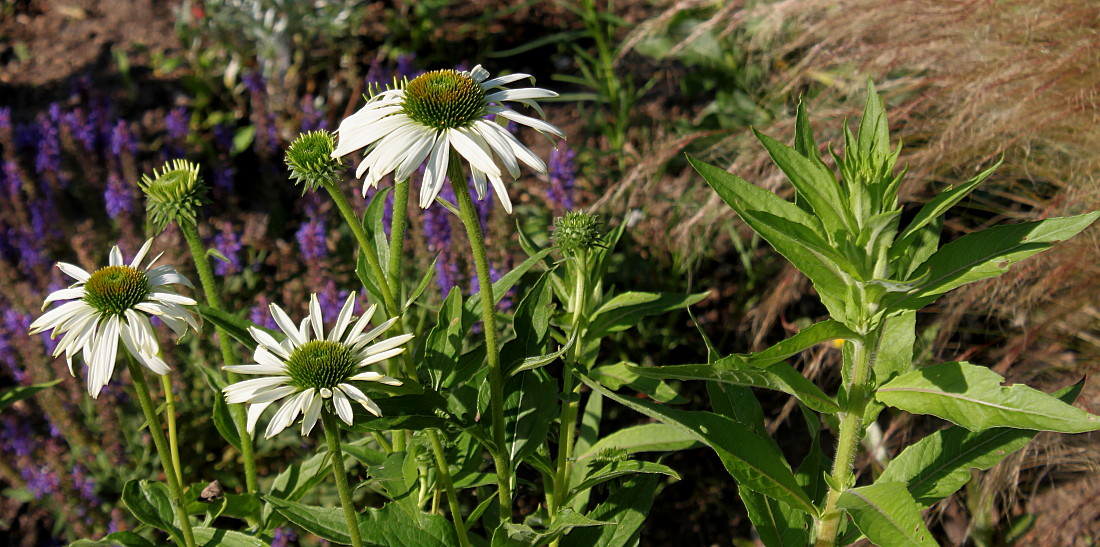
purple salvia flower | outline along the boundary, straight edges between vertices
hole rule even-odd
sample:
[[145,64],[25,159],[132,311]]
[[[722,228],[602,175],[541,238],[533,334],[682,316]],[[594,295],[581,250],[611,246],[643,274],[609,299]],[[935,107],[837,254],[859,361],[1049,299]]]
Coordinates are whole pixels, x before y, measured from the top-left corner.
[[296,233],[296,238],[298,242],[303,258],[309,261],[317,261],[323,259],[327,253],[326,228],[323,218],[319,216],[315,216],[308,221],[302,224]]
[[0,430],[0,441],[4,442],[2,446],[11,451],[18,458],[29,457],[39,442],[36,435],[25,418],[18,417],[13,414],[8,414],[4,416],[3,426]]
[[[492,192],[488,191],[481,199],[477,199],[475,193],[475,199],[473,199],[473,204],[479,220],[484,235],[487,228],[490,213],[493,207],[494,201]],[[472,178],[467,182],[472,192],[474,187]]]
[[96,489],[94,476],[90,476],[85,468],[78,464],[73,467],[71,473],[71,477],[75,488],[84,499],[90,502],[94,505],[98,505],[102,501],[96,494]]
[[71,133],[74,139],[81,143],[87,152],[94,152],[96,147],[96,139],[97,137],[95,124],[85,115],[83,108],[77,107],[71,112],[63,114],[63,121]]
[[4,161],[0,176],[3,182],[4,197],[9,201],[17,199],[22,189],[22,181],[19,174],[18,165],[10,161]]
[[297,540],[297,534],[293,529],[280,527],[275,530],[273,534],[273,539],[271,543],[271,547],[289,547],[290,542]]
[[11,107],[0,107],[0,133],[6,133],[12,129],[11,114]]
[[189,116],[185,107],[181,106],[173,108],[165,118],[167,132],[170,138],[182,143],[189,134]]
[[246,74],[242,78],[242,82],[247,90],[251,93],[263,93],[265,90],[265,81],[260,71],[256,71]]
[[380,57],[375,57],[372,61],[365,76],[367,95],[369,96],[389,84],[393,74],[387,69],[382,66]]
[[451,258],[452,229],[447,211],[441,207],[430,207],[423,211],[424,219],[424,231],[428,244],[429,251],[434,254],[438,252],[438,258],[436,262],[437,276],[436,281],[444,296],[455,286],[458,275],[458,266]]
[[60,170],[61,159],[60,150],[59,126],[61,119],[61,113],[60,106],[56,103],[51,103],[46,116],[40,117],[38,125],[37,139],[37,151],[35,161],[35,170],[37,174],[56,173]]
[[255,324],[273,330],[279,329],[277,324],[272,317],[269,309],[270,303],[269,299],[264,295],[260,295],[257,299],[257,305],[250,311],[250,321]]
[[20,368],[18,356],[13,341],[21,339],[25,336],[25,332],[29,328],[30,320],[26,314],[21,314],[9,306],[3,313],[3,319],[0,323],[0,359],[4,364],[17,384],[23,384],[28,378],[26,371]]
[[574,191],[576,175],[576,167],[573,161],[575,153],[563,143],[550,154],[548,170],[550,181],[550,186],[547,192],[548,200],[561,211],[568,211],[574,209]]
[[110,144],[111,155],[120,159],[124,151],[132,156],[137,155],[137,143],[131,131],[127,121],[120,119],[114,127],[111,133]]
[[349,291],[345,290],[337,290],[334,282],[329,280],[322,291],[318,295],[318,300],[323,317],[337,317],[342,307],[348,296]]
[[35,123],[22,123],[16,125],[14,131],[14,142],[16,150],[23,150],[27,149],[34,150],[38,142],[39,134],[38,125]]
[[213,244],[216,249],[229,259],[228,263],[221,260],[215,260],[214,265],[214,270],[215,274],[223,276],[233,274],[241,270],[241,261],[240,254],[243,247],[238,233],[233,230],[230,223],[226,223],[223,228],[214,238]]
[[121,216],[127,215],[133,212],[135,208],[135,191],[133,186],[122,179],[122,177],[113,172],[108,177],[107,189],[104,194],[105,203],[107,212],[110,218],[117,220]]
[[26,488],[36,499],[40,499],[56,491],[60,483],[59,477],[46,466],[37,466],[29,465],[21,468],[21,475],[26,483]]

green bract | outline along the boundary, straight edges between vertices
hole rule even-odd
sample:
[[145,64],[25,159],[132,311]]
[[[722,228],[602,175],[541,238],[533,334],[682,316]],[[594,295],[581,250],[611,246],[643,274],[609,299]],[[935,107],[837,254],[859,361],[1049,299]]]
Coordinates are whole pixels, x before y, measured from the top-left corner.
[[565,216],[556,218],[554,222],[554,229],[551,236],[564,256],[572,256],[582,252],[586,252],[601,245],[603,235],[601,229],[601,221],[597,216],[583,211],[570,211]]
[[341,177],[342,161],[338,158],[333,158],[332,153],[336,148],[336,140],[330,132],[323,130],[318,130],[301,134],[290,146],[287,151],[285,161],[290,171],[291,178],[298,183],[303,185],[303,192],[307,190],[313,190],[324,185],[337,183]]
[[158,230],[162,230],[173,221],[195,225],[198,208],[208,202],[206,190],[197,165],[182,159],[167,162],[158,173],[155,169],[152,177],[144,175],[139,185],[146,196],[146,205],[150,220]]

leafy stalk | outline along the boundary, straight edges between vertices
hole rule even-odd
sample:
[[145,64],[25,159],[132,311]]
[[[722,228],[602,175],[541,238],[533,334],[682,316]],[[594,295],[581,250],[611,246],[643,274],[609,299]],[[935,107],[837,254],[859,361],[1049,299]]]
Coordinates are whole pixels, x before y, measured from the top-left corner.
[[343,455],[340,445],[338,424],[334,415],[327,409],[323,409],[321,415],[324,432],[331,457],[334,477],[336,482],[352,545],[358,547],[363,545],[359,529],[358,522],[343,462]]
[[[205,297],[208,305],[218,311],[224,311],[223,305],[218,294],[216,282],[204,247],[195,224],[181,220],[178,224],[187,242],[198,272]],[[255,461],[251,436],[247,430],[246,412],[243,404],[231,404],[229,407],[240,438],[242,457],[245,466],[246,486],[249,493],[256,493],[258,488]],[[223,328],[216,326],[222,358],[225,366],[232,366],[239,363],[231,345],[231,337]],[[240,379],[236,373],[225,371],[226,377],[231,384],[236,382]]]
[[143,369],[129,352],[125,350],[129,370],[135,386],[135,390],[144,414],[164,471],[172,499],[172,504],[177,513],[186,546],[192,547],[196,545],[193,533],[186,509],[186,504],[171,453],[166,440],[150,394],[149,386],[146,380]]

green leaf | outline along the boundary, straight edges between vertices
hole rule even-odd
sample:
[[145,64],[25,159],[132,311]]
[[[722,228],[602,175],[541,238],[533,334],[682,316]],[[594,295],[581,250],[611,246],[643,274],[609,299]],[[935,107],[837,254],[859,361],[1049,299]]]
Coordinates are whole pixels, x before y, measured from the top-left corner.
[[689,156],[688,160],[725,202],[739,214],[743,220],[812,281],[822,301],[836,320],[846,322],[847,314],[844,298],[855,283],[848,271],[852,271],[852,266],[832,250],[824,239],[825,228],[818,219],[792,204],[767,191],[721,169],[699,161]]
[[366,209],[362,222],[363,228],[374,247],[373,251],[383,267],[388,264],[390,245],[385,230],[384,221],[387,198],[393,187],[384,187],[373,195]]
[[652,423],[628,427],[617,431],[601,439],[585,451],[577,450],[577,461],[581,462],[607,452],[612,451],[630,454],[641,452],[668,452],[688,449],[699,446],[695,436],[685,432],[681,429],[662,423]]
[[254,139],[256,129],[256,125],[248,125],[238,129],[234,134],[232,142],[232,150],[231,155],[235,156],[250,148]]
[[802,329],[794,335],[760,352],[742,356],[748,365],[756,367],[766,367],[774,363],[783,361],[799,353],[820,343],[838,339],[851,340],[859,340],[860,336],[841,323],[833,320],[826,320],[811,325]]
[[891,247],[889,255],[892,260],[909,252],[912,245],[917,241],[920,231],[933,224],[949,209],[955,205],[971,192],[975,187],[987,178],[1000,167],[1004,159],[1003,157],[994,165],[963,184],[944,191],[925,204]]
[[382,416],[375,416],[359,409],[355,409],[355,420],[351,426],[343,426],[347,429],[361,433],[392,430],[413,430],[418,431],[431,428],[442,429],[447,426],[446,413],[447,400],[436,392],[426,392],[422,393],[373,399],[382,411]]
[[636,545],[643,525],[653,503],[659,478],[654,475],[642,475],[626,481],[609,495],[606,500],[588,514],[589,519],[610,523],[612,525],[574,529],[562,543],[568,547],[578,546],[625,547]]
[[504,344],[501,349],[501,365],[505,375],[509,375],[511,371],[522,363],[528,358],[542,355],[545,351],[550,320],[555,307],[553,299],[552,286],[548,283],[551,273],[546,271],[524,296],[513,315],[513,330],[515,337]]
[[817,510],[796,481],[782,454],[769,442],[746,427],[725,417],[707,412],[698,412],[674,410],[662,405],[639,399],[625,397],[610,391],[594,380],[578,372],[578,376],[591,388],[627,407],[674,427],[711,447],[717,454],[725,467],[741,486],[787,503],[793,507],[815,515]]
[[744,503],[748,515],[765,547],[802,547],[810,544],[809,533],[808,515],[803,512],[792,509],[785,504],[768,497],[746,489],[739,489],[738,493]]
[[223,530],[215,528],[193,528],[195,542],[202,547],[215,547],[219,546],[230,547],[269,547],[269,544],[259,539],[238,531]]
[[418,284],[409,295],[402,309],[402,313],[406,312],[416,301],[436,277],[436,266],[439,256],[438,252],[428,267]]
[[664,465],[651,462],[632,460],[610,462],[598,469],[590,473],[578,484],[572,488],[564,503],[568,503],[573,496],[586,491],[597,485],[620,477],[637,474],[661,474],[680,479],[680,477],[676,471]]
[[558,382],[541,370],[532,370],[507,378],[504,388],[505,394],[504,406],[505,446],[509,460],[515,466],[527,456],[535,452],[547,436],[551,424],[558,414]]
[[627,370],[639,376],[661,379],[695,380],[714,381],[735,385],[759,387],[781,391],[794,396],[815,410],[832,413],[838,413],[840,409],[832,399],[798,372],[784,362],[773,363],[765,368],[747,366],[739,359],[724,358],[717,361],[712,365],[678,365],[659,367],[640,367],[626,366]]
[[881,385],[904,373],[909,372],[913,364],[913,352],[916,336],[915,312],[907,312],[896,316],[885,319],[886,323],[882,334],[878,341],[878,346],[874,351],[877,356],[873,370],[876,382]]
[[606,302],[594,311],[591,317],[587,337],[594,340],[602,338],[611,333],[628,329],[634,326],[644,317],[663,314],[690,306],[705,298],[708,293],[684,294],[633,292],[627,292],[616,296]]
[[[931,434],[911,445],[889,463],[878,480],[888,482],[904,482],[909,492],[921,507],[927,507],[957,491],[972,478],[971,469],[987,470],[1013,453],[1021,449],[1036,435],[1035,431],[1008,428],[994,428],[979,432],[970,432],[958,425]],[[1072,403],[1083,386],[1082,382],[1055,393],[1065,403]]]
[[452,388],[455,381],[454,373],[463,347],[463,337],[466,331],[463,325],[463,305],[461,291],[453,287],[439,309],[437,323],[428,334],[424,347],[423,365],[431,379],[431,388],[438,390],[445,387]]
[[261,497],[282,516],[312,534],[332,542],[347,545],[351,545],[351,538],[348,529],[348,525],[342,509],[335,507],[331,508],[305,505],[269,495],[265,495]]
[[213,421],[217,430],[226,441],[237,450],[241,451],[241,441],[238,429],[229,411],[228,406],[220,392],[214,396]]
[[70,543],[68,547],[116,547],[120,545],[123,547],[155,547],[154,543],[135,533],[128,531],[121,531],[112,533],[97,541],[83,539]]
[[[545,249],[531,256],[492,284],[494,298],[497,303],[531,268],[538,264],[550,253],[551,249]],[[481,316],[481,292],[479,291],[468,298],[464,304],[463,325],[463,332],[467,331]]]
[[833,173],[820,161],[815,162],[794,149],[783,144],[753,129],[753,133],[765,148],[774,162],[784,173],[797,190],[801,198],[805,198],[825,227],[833,235],[833,239],[842,239],[838,236],[844,232],[853,233],[857,231],[855,221],[848,210],[840,188]]
[[906,489],[904,483],[879,481],[869,486],[845,490],[838,500],[837,506],[848,512],[859,529],[876,545],[937,545],[931,534],[923,523],[918,506]]
[[17,402],[30,397],[39,391],[49,388],[61,382],[64,379],[56,379],[48,382],[36,384],[29,386],[17,386],[0,392],[0,411]]
[[917,288],[909,292],[885,297],[883,306],[893,309],[918,310],[932,303],[941,295],[957,287],[978,280],[1001,275],[1013,264],[1045,250],[1058,243],[1074,236],[1092,224],[1100,215],[1100,210],[1087,214],[995,227],[966,235],[946,245],[928,259],[917,271],[914,277],[924,280]]
[[358,516],[360,533],[364,544],[377,547],[406,546],[429,547],[449,547],[458,544],[452,524],[442,515],[425,513],[421,511],[412,517],[391,503],[379,508],[369,508]]
[[248,331],[251,326],[272,335],[278,341],[285,337],[282,333],[257,325],[240,316],[212,308],[203,304],[198,304],[198,310],[203,318],[209,321],[228,335],[245,346],[251,351],[255,350],[257,343]]
[[595,368],[589,374],[610,389],[616,390],[625,385],[645,394],[657,401],[665,403],[680,404],[685,403],[686,399],[682,398],[677,391],[664,382],[654,377],[643,376],[638,373],[639,368],[630,366],[626,363],[619,363],[611,365],[606,365]]
[[568,508],[564,508],[558,513],[550,526],[543,530],[536,530],[529,526],[511,523],[505,523],[494,532],[491,545],[495,547],[514,546],[538,547],[551,543],[560,538],[571,529],[581,527],[590,527],[607,525],[612,523],[597,521],[579,514]]
[[1100,417],[1062,402],[1056,398],[1022,384],[1002,387],[1003,377],[989,369],[964,362],[949,362],[920,369],[898,377],[878,389],[875,396],[882,403],[916,414],[931,414],[955,423],[972,431],[980,431],[997,427],[1076,433],[1100,429]]
[[135,479],[127,482],[123,487],[122,500],[130,511],[140,522],[166,532],[179,544],[182,544],[182,533],[175,523],[175,513],[172,507],[167,486],[162,483]]

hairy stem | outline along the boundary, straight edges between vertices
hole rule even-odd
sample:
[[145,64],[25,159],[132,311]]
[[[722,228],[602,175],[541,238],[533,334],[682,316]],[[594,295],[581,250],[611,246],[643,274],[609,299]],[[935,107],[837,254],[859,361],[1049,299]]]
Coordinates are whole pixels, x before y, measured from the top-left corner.
[[343,457],[339,437],[339,431],[336,417],[327,409],[323,409],[321,413],[323,428],[331,457],[334,477],[336,481],[342,506],[353,547],[362,547],[362,541],[358,525],[358,521],[352,499],[343,462]]
[[436,431],[428,428],[427,433],[432,445],[440,480],[443,484],[446,493],[454,527],[461,547],[469,547],[470,545],[457,496],[450,473],[443,446]]
[[[550,501],[551,517],[552,521],[556,519],[557,511],[561,509],[569,487],[571,463],[575,439],[576,421],[579,404],[577,397],[578,385],[574,385],[574,377],[571,367],[567,364],[563,369],[563,388],[564,402],[561,409],[558,451],[552,497]],[[582,322],[585,318],[587,269],[586,250],[580,250],[576,256],[576,276],[572,306],[571,336],[574,344],[572,353],[574,363],[579,362],[583,353],[582,349],[584,345],[581,339]],[[554,541],[552,545],[557,545],[559,541]]]
[[166,405],[165,411],[167,416],[168,438],[173,465],[176,471],[177,480],[182,484],[183,483],[181,466],[179,454],[176,417],[174,401],[170,377],[167,374],[160,376],[161,385],[165,395]]
[[[214,275],[196,225],[188,222],[180,222],[178,224],[187,242],[199,275],[207,305],[218,311],[224,311],[215,280]],[[245,466],[246,486],[248,493],[256,493],[258,489],[255,459],[253,449],[252,437],[247,430],[247,422],[246,411],[243,404],[229,404],[229,408],[238,431],[241,445],[242,458]],[[238,361],[231,345],[230,336],[220,327],[216,326],[222,358],[225,366],[237,365]],[[226,371],[225,376],[230,383],[235,383],[240,379],[236,373]]]
[[360,251],[366,259],[372,275],[382,294],[385,309],[389,317],[396,317],[399,311],[392,288],[388,282],[377,255],[360,220],[352,208],[350,203],[339,187],[331,183],[326,183],[324,186],[337,206],[353,233],[360,247]]
[[135,385],[135,390],[144,414],[164,471],[169,490],[184,538],[184,542],[187,547],[195,547],[195,542],[189,519],[185,509],[186,505],[177,472],[172,462],[172,457],[151,397],[149,387],[142,368],[128,351],[124,351],[131,376]]
[[482,318],[487,354],[493,441],[496,446],[492,451],[497,474],[501,522],[511,522],[511,462],[505,450],[503,375],[500,362],[495,315],[496,303],[481,223],[474,207],[469,188],[462,173],[459,160],[452,154],[450,179],[458,204],[461,219],[469,239],[481,295]]

